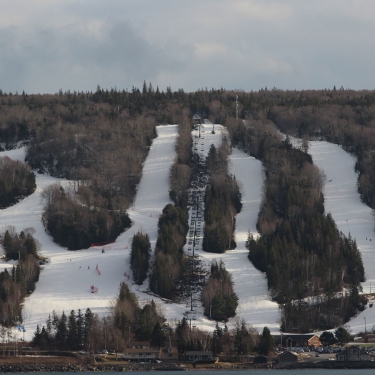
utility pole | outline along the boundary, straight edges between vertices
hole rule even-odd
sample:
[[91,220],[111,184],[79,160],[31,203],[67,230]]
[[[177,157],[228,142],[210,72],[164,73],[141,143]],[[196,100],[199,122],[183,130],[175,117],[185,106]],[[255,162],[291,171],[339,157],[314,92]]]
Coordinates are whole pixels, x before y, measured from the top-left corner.
[[16,320],[12,322],[15,324],[16,331],[15,336],[15,356],[18,356],[18,330],[21,328],[19,328],[21,323],[18,316],[16,316]]
[[236,94],[236,123],[238,126],[238,97]]

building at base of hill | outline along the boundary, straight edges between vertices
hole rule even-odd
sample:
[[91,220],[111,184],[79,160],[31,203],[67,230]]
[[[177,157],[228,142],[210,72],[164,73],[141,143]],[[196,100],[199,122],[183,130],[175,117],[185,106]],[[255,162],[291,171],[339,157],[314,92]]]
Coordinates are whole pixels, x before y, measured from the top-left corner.
[[339,361],[369,361],[371,360],[370,355],[363,350],[356,346],[350,346],[336,354],[336,360]]
[[286,351],[277,356],[276,360],[276,363],[290,363],[297,362],[298,360],[298,356],[288,351]]
[[314,348],[322,346],[320,339],[317,335],[313,334],[293,334],[282,333],[282,334],[273,336],[274,340],[276,346],[287,347],[307,347]]

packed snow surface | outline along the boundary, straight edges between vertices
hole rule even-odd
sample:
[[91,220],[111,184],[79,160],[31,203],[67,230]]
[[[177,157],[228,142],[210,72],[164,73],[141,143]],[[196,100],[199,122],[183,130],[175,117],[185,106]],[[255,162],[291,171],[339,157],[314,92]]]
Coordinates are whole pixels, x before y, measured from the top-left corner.
[[[104,247],[104,254],[101,247],[74,252],[58,246],[45,231],[41,221],[43,206],[41,194],[44,187],[57,182],[68,189],[70,185],[69,181],[56,179],[48,176],[37,174],[37,191],[19,203],[0,212],[0,224],[3,230],[7,225],[14,225],[17,231],[32,227],[36,230],[35,236],[41,244],[41,254],[49,259],[43,268],[35,292],[25,300],[23,315],[26,330],[25,339],[31,339],[37,324],[44,325],[49,313],[90,308],[95,313],[102,315],[107,314],[121,282],[127,282],[143,304],[152,299],[163,306],[164,315],[169,321],[181,319],[190,309],[188,303],[173,304],[150,295],[146,281],[141,287],[131,283],[129,262],[130,246],[133,235],[139,231],[148,233],[153,249],[156,243],[158,218],[166,204],[171,203],[169,196],[169,171],[175,157],[175,144],[178,133],[178,125],[157,126],[157,137],[153,143],[144,165],[142,178],[139,184],[135,201],[129,212],[133,225],[116,239],[115,243]],[[264,178],[260,162],[238,150],[234,149],[230,156],[229,165],[230,173],[235,176],[241,188],[243,208],[236,218],[236,235],[237,248],[222,254],[204,253],[198,245],[195,252],[202,261],[208,264],[214,259],[223,260],[228,271],[232,273],[235,290],[240,299],[237,316],[261,330],[266,324],[274,334],[279,330],[279,312],[277,304],[270,300],[265,275],[254,268],[247,258],[245,243],[249,231],[257,236],[256,223],[260,205]],[[316,165],[324,171],[327,177],[325,188],[325,210],[331,213],[341,231],[355,238],[363,257],[367,280],[363,285],[365,292],[369,292],[375,278],[374,223],[371,210],[359,200],[356,183],[357,176],[354,171],[355,159],[336,145],[324,142],[311,142],[309,150]],[[201,126],[201,134],[196,130],[192,132],[193,144],[202,159],[206,157],[212,144],[218,147],[226,137],[226,130],[223,126],[207,123]],[[371,328],[375,323],[375,308],[369,308],[348,323],[354,332]],[[212,330],[215,323],[202,316],[202,307],[196,306],[193,324],[204,329]],[[24,162],[25,148],[0,153]],[[0,263],[0,270],[11,268],[14,262]],[[98,289],[98,293],[91,293],[91,285]],[[183,250],[187,251],[188,243]],[[234,319],[228,325],[233,325]]]
[[[195,255],[209,266],[213,260],[224,262],[226,269],[232,274],[235,292],[239,298],[239,305],[235,318],[230,319],[228,326],[232,327],[237,319],[243,319],[261,331],[266,324],[272,332],[279,332],[279,325],[280,315],[277,303],[271,301],[267,288],[267,281],[264,274],[257,270],[247,258],[248,252],[245,246],[249,231],[256,237],[257,235],[256,224],[261,202],[264,176],[261,162],[239,150],[234,148],[229,158],[229,173],[235,176],[241,189],[243,206],[241,211],[236,217],[236,223],[235,238],[237,246],[235,250],[229,250],[223,254],[209,253],[202,251],[203,230],[204,222],[202,222],[200,241],[195,250]],[[215,124],[203,124],[199,135],[199,130],[192,131],[195,152],[199,153],[202,159],[206,157],[212,144],[218,148],[227,137],[227,131],[225,127]],[[212,331],[215,323],[204,317],[202,308],[198,306],[195,314],[188,313],[187,317],[195,316],[194,325],[200,328]],[[191,247],[188,243],[185,247],[185,252]],[[197,301],[200,296],[196,296]]]
[[[361,253],[365,270],[365,276],[366,280],[362,285],[364,293],[373,293],[375,290],[375,240],[373,210],[361,202],[357,187],[357,175],[355,171],[356,158],[352,155],[343,150],[340,146],[326,142],[320,141],[314,141],[309,143],[309,153],[312,155],[314,164],[320,168],[326,174],[326,181],[324,189],[325,205],[325,212],[331,214],[339,230],[347,236],[350,234],[356,241],[358,247]],[[371,329],[375,324],[375,308],[366,308],[363,312],[359,314],[348,323],[353,333]]]
[[[58,314],[64,311],[69,314],[71,310],[84,310],[88,307],[95,313],[102,315],[107,314],[112,300],[116,297],[120,283],[124,281],[129,282],[128,278],[130,274],[129,263],[129,246],[133,236],[137,231],[147,232],[154,247],[156,239],[158,218],[166,204],[170,203],[168,184],[169,170],[174,160],[174,148],[178,130],[178,125],[157,127],[158,137],[154,140],[143,169],[143,175],[134,205],[129,213],[133,226],[121,235],[114,244],[105,246],[102,254],[102,247],[79,251],[70,251],[55,244],[52,239],[45,231],[41,221],[43,206],[41,198],[41,193],[44,187],[59,180],[43,175],[37,175],[37,191],[21,202],[0,212],[0,224],[4,227],[8,225],[15,225],[17,231],[33,226],[36,230],[35,237],[40,241],[42,249],[40,253],[48,258],[48,263],[43,268],[35,292],[25,301],[23,314],[26,332],[25,339],[31,339],[37,324],[43,325],[51,312],[55,310]],[[19,160],[24,160],[24,150],[17,150],[2,153]],[[59,181],[64,187],[69,187],[69,181]],[[99,289],[97,293],[91,293],[91,285]]]

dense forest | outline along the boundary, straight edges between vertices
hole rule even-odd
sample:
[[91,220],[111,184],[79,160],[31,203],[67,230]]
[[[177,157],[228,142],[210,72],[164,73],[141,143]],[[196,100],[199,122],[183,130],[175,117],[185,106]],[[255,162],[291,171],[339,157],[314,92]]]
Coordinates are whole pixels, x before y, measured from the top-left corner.
[[[340,144],[358,157],[357,169],[360,173],[359,188],[365,203],[374,206],[375,191],[372,182],[375,177],[372,151],[375,141],[375,92],[331,89],[296,91],[269,90],[263,89],[257,92],[236,92],[224,90],[206,89],[186,94],[182,89],[173,92],[169,86],[165,92],[144,83],[142,90],[134,87],[131,91],[105,90],[98,87],[96,92],[60,92],[54,95],[16,95],[0,91],[0,139],[5,148],[14,148],[20,140],[30,142],[28,157],[30,164],[35,168],[75,180],[92,180],[92,189],[110,200],[128,201],[141,173],[141,163],[155,134],[154,125],[162,123],[186,123],[197,111],[213,122],[228,126],[232,139],[236,138],[235,128],[244,124],[235,120],[235,104],[237,95],[240,119],[246,120],[246,127],[250,128],[254,125],[260,125],[265,128],[274,125],[287,133],[312,139],[323,139]],[[265,144],[256,144],[254,151],[250,140],[251,155],[265,150]],[[122,160],[121,173],[116,171],[116,160]]]
[[4,250],[6,260],[18,260],[17,264],[12,267],[11,273],[6,269],[0,273],[0,320],[6,326],[12,325],[14,321],[23,320],[21,311],[22,309],[21,301],[25,298],[26,295],[32,293],[35,289],[35,284],[39,279],[40,269],[38,251],[39,244],[33,236],[34,232],[33,228],[28,228],[22,231],[18,234],[13,226],[8,226],[1,235],[1,244]]
[[16,203],[25,197],[33,193],[36,189],[35,176],[30,167],[26,164],[13,160],[8,157],[0,157],[0,210]]
[[311,157],[303,152],[293,148],[286,139],[276,148],[270,148],[264,161],[267,174],[266,189],[258,219],[258,228],[262,236],[259,240],[255,240],[250,236],[247,245],[249,249],[249,259],[261,270],[267,273],[268,284],[273,293],[273,298],[281,304],[294,299],[302,299],[309,295],[317,295],[324,292],[331,293],[341,290],[343,285],[359,286],[360,281],[364,281],[364,271],[360,254],[354,241],[338,232],[336,225],[330,215],[324,215],[323,197],[321,190],[322,184],[322,177],[318,169],[312,165]]
[[78,187],[78,190],[66,188],[65,190],[60,184],[54,184],[46,187],[42,193],[45,204],[45,208],[42,218],[44,225],[53,238],[55,242],[66,247],[70,250],[79,250],[84,248],[88,248],[94,243],[100,243],[113,242],[116,237],[126,228],[130,227],[131,222],[125,210],[108,210],[101,199],[94,199],[84,186]]
[[131,246],[130,261],[130,266],[132,271],[133,281],[137,284],[141,286],[145,279],[146,279],[149,268],[149,263],[151,255],[151,246],[149,238],[147,233],[143,234],[142,232],[137,232],[133,237]]
[[183,247],[186,241],[186,236],[188,229],[188,216],[187,211],[182,208],[173,206],[172,204],[168,204],[164,209],[158,223],[158,236],[155,249],[155,253],[153,266],[150,277],[149,284],[150,290],[159,295],[165,298],[174,299],[179,295],[178,288],[183,277],[186,264],[183,255]]
[[[112,240],[130,224],[125,214],[132,201],[142,172],[142,166],[155,133],[155,124],[176,123],[180,124],[180,134],[176,147],[178,157],[171,170],[170,195],[176,205],[168,208],[169,213],[178,218],[174,229],[167,219],[159,225],[159,246],[153,263],[161,279],[165,258],[173,268],[173,277],[162,285],[158,280],[155,292],[170,297],[174,294],[167,283],[183,279],[186,269],[181,251],[186,233],[188,189],[198,165],[192,154],[191,139],[192,117],[195,113],[227,127],[231,143],[264,162],[266,173],[265,198],[259,215],[258,228],[262,235],[260,240],[249,239],[249,258],[262,270],[266,272],[272,297],[286,306],[283,317],[285,327],[289,327],[297,312],[309,320],[300,323],[300,330],[333,325],[345,320],[364,304],[360,297],[360,282],[364,278],[363,267],[355,241],[340,234],[330,216],[324,214],[324,198],[320,192],[325,179],[313,165],[307,153],[309,139],[327,140],[339,144],[357,156],[358,188],[364,202],[375,209],[375,92],[331,89],[302,91],[261,90],[257,92],[237,92],[224,90],[204,89],[188,94],[181,89],[173,92],[169,86],[164,92],[145,83],[141,90],[134,88],[129,91],[97,88],[96,92],[60,92],[55,95],[22,95],[0,92],[0,140],[2,147],[8,149],[16,147],[21,141],[28,145],[27,160],[34,170],[72,180],[72,190],[57,188],[43,216],[46,227],[56,241],[72,248],[82,248],[91,242]],[[206,248],[222,250],[234,247],[230,228],[234,229],[234,215],[240,208],[234,175],[219,178],[211,175],[206,194],[206,220],[216,216],[215,211],[225,211],[224,217],[207,225],[207,231],[218,227],[228,232],[222,242],[226,246],[211,245]],[[332,295],[343,287],[349,292],[340,299],[342,311],[336,314],[324,313],[330,318],[322,321],[323,314],[314,312],[315,307],[293,302],[311,294],[321,299],[320,307],[332,311],[337,310]],[[282,141],[276,129],[304,139],[303,150],[294,150],[288,141]],[[207,169],[216,169],[222,150],[211,151]],[[217,186],[220,182],[229,190],[218,193]],[[168,243],[168,238],[178,239],[173,248]],[[236,97],[240,119],[236,120]],[[207,236],[205,244],[216,235]],[[222,204],[229,201],[232,209]],[[67,230],[67,223],[74,225]]]
[[210,275],[202,291],[202,304],[204,308],[204,314],[208,317],[216,321],[226,321],[235,315],[238,304],[238,296],[234,293],[232,277],[226,269],[224,263],[221,261],[218,263],[214,260],[211,265]]
[[207,185],[204,198],[205,210],[204,214],[205,218],[205,223],[203,243],[202,247],[204,251],[218,253],[223,253],[229,249],[234,249],[236,246],[234,239],[235,223],[235,215],[240,212],[242,207],[240,190],[234,176],[230,176],[228,173],[227,159],[229,150],[227,142],[218,149],[212,144],[207,159],[207,167],[210,178]]

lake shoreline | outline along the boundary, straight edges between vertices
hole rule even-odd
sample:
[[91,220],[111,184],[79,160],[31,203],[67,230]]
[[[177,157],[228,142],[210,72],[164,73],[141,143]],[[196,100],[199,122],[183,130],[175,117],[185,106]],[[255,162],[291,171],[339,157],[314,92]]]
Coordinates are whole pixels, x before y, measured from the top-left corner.
[[213,366],[207,366],[203,365],[192,368],[176,363],[149,363],[139,364],[135,363],[113,364],[69,364],[63,365],[41,364],[16,364],[0,365],[0,373],[17,373],[56,372],[133,372],[156,371],[228,371],[251,370],[287,370],[316,369],[375,369],[375,361],[350,362],[326,361],[319,361],[317,362],[302,362],[277,364],[273,363],[261,364],[245,363],[247,364],[222,364],[217,364]]

